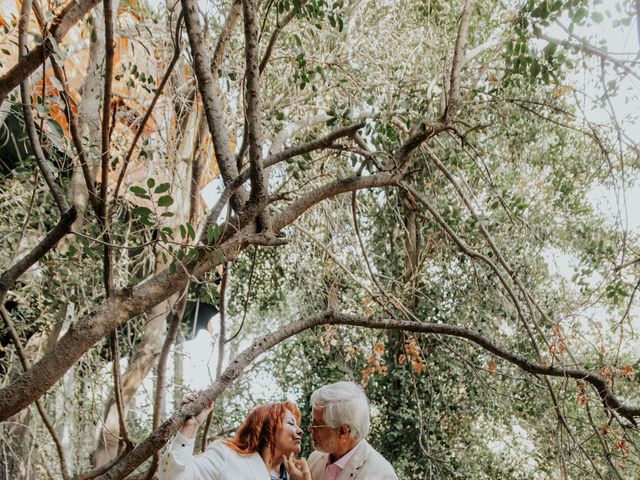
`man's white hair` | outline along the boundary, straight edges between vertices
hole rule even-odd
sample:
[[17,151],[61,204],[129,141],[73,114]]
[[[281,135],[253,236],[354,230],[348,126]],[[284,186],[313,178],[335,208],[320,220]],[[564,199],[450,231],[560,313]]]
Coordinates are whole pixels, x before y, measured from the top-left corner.
[[325,423],[330,427],[335,428],[345,424],[350,426],[350,437],[357,440],[365,438],[368,433],[370,425],[370,414],[368,400],[362,388],[354,383],[346,381],[342,381],[326,385],[314,391],[311,397],[311,402],[312,408],[320,408],[324,409],[323,415]]

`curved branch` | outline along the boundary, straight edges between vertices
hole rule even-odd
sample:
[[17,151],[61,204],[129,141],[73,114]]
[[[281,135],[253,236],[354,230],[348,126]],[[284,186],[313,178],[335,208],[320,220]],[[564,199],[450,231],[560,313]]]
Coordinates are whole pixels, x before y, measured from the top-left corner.
[[69,30],[75,24],[100,2],[100,0],[71,0],[60,12],[53,20],[48,36],[44,43],[35,47],[3,75],[0,78],[0,104],[2,104],[9,93],[23,81],[27,78],[44,62],[57,47]]
[[308,329],[322,325],[345,325],[385,330],[400,330],[421,333],[451,336],[466,339],[478,345],[489,352],[517,366],[527,373],[586,381],[595,387],[605,406],[632,421],[636,417],[640,417],[640,406],[624,405],[613,393],[603,377],[583,369],[569,369],[541,364],[500,347],[478,333],[460,326],[437,323],[428,323],[367,317],[326,310],[316,315],[291,323],[257,340],[234,359],[215,384],[200,394],[196,400],[177,411],[165,422],[108,472],[99,478],[103,480],[114,480],[123,478],[166,443],[188,417],[196,415],[219,397],[225,389],[243,373],[244,369],[260,355],[287,339]]

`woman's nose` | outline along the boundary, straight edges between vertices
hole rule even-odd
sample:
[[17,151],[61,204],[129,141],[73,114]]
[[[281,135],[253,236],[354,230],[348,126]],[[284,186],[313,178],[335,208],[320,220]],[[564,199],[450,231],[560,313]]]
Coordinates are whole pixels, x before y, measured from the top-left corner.
[[303,435],[304,431],[298,426],[296,428],[296,434],[300,436]]

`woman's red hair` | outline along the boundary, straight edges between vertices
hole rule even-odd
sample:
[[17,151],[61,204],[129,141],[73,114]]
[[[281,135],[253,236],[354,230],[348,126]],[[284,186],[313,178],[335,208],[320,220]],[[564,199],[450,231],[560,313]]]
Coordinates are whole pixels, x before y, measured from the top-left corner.
[[301,418],[300,410],[294,403],[290,402],[278,403],[261,405],[257,407],[251,412],[242,425],[238,429],[234,438],[226,440],[226,444],[235,451],[240,454],[248,454],[256,452],[261,452],[267,445],[271,450],[272,454],[275,454],[275,444],[276,436],[283,424],[287,411],[292,413],[299,425]]

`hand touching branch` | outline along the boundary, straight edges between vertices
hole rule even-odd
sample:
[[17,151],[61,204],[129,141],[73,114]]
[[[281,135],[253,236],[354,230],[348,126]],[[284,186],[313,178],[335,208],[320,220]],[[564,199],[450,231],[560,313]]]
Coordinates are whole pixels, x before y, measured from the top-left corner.
[[[195,416],[192,416],[187,419],[180,428],[180,434],[186,438],[195,438],[197,432],[200,426],[207,417],[209,413],[213,410],[214,404],[212,401],[205,409]],[[182,407],[196,400],[199,394],[188,394],[181,402]]]

